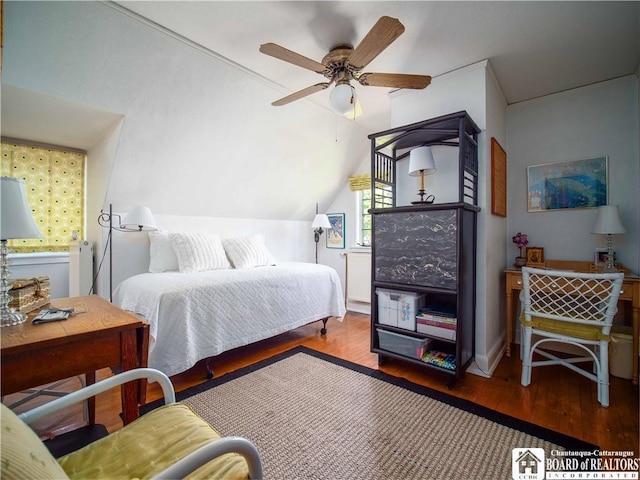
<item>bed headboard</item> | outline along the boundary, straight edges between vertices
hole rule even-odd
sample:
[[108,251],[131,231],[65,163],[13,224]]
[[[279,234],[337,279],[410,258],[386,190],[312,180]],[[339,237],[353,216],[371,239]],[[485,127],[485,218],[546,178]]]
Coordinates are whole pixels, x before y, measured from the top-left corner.
[[[278,261],[292,261],[313,262],[315,247],[311,222],[230,218],[218,217],[197,217],[154,215],[159,229],[171,232],[206,232],[219,234],[222,238],[255,234],[264,234],[267,248]],[[147,272],[149,265],[149,243],[148,234],[144,232],[125,232],[113,231],[113,282],[114,288],[125,279],[137,274]],[[108,298],[108,252],[100,275],[99,294]],[[102,252],[96,252],[96,263],[102,259]],[[105,229],[103,233],[103,246],[108,233]]]

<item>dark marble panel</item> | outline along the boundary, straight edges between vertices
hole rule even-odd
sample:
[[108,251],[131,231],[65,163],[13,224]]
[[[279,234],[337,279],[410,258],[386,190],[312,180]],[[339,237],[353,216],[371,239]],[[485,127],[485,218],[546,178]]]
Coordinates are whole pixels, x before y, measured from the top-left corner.
[[393,212],[376,214],[374,230],[375,260],[375,279],[379,281],[453,289],[457,289],[457,209],[416,212]]

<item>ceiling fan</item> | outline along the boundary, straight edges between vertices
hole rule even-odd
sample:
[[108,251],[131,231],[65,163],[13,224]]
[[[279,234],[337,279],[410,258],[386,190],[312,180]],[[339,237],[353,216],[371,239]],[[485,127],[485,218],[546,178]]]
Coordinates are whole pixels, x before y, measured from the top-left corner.
[[364,86],[371,86],[416,89],[423,89],[431,83],[431,77],[426,75],[397,74],[387,73],[361,73],[362,69],[375,58],[404,32],[404,25],[397,19],[383,15],[355,48],[347,45],[340,45],[334,48],[319,62],[311,59],[273,43],[267,43],[260,46],[260,52],[326,76],[329,81],[316,84],[282,98],[272,103],[273,106],[282,106],[327,88],[332,84],[336,85],[330,96],[331,107],[338,113],[345,114],[355,107],[355,90],[350,81],[355,80]]

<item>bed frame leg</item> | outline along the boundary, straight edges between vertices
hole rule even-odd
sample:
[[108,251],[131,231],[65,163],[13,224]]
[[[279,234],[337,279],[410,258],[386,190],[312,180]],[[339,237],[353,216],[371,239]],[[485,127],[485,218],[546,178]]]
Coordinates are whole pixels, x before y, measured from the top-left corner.
[[326,326],[328,319],[329,318],[324,318],[323,320],[322,318],[323,326],[321,329],[321,335],[325,335],[327,332]]
[[206,378],[208,379],[212,379],[214,376],[214,372],[211,367],[211,363],[209,359],[208,358],[205,362],[206,374]]

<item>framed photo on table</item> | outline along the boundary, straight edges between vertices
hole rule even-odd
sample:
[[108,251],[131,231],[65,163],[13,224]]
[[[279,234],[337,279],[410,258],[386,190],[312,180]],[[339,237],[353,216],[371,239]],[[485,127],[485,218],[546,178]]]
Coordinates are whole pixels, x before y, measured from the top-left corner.
[[332,227],[327,231],[326,238],[326,248],[343,249],[345,248],[345,213],[334,213],[332,214],[326,214]]
[[544,248],[540,247],[526,247],[526,266],[531,267],[541,268],[545,267],[544,254]]
[[[594,264],[597,266],[602,266],[606,265],[608,254],[608,249],[606,248],[597,248],[595,249],[594,260]],[[613,252],[613,260],[615,264],[616,257],[615,252]]]

